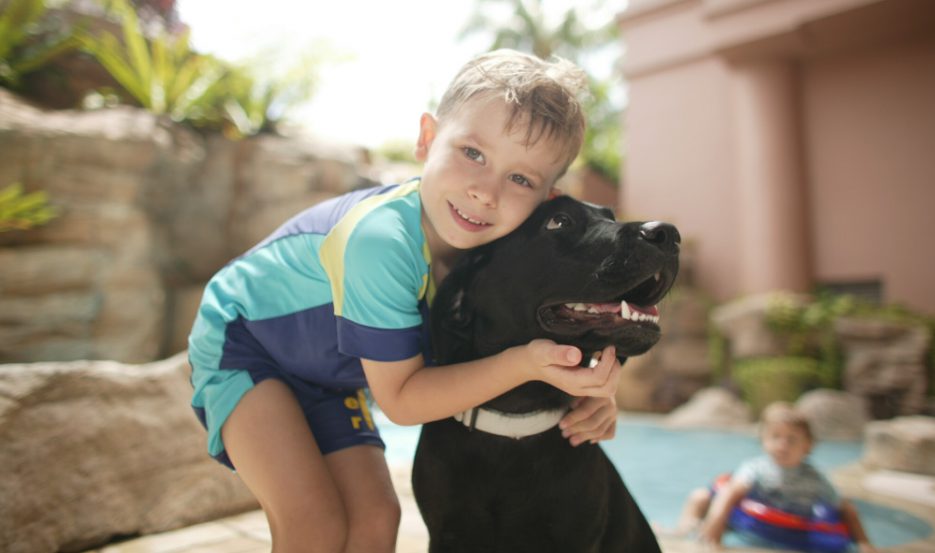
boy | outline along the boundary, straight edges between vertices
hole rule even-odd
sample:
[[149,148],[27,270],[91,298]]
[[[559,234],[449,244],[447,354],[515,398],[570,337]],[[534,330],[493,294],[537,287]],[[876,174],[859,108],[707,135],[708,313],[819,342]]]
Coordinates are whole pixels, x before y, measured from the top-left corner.
[[787,402],[776,402],[765,408],[761,418],[760,439],[766,455],[745,461],[733,474],[729,482],[714,495],[707,489],[696,490],[691,494],[680,519],[678,531],[684,534],[698,527],[700,541],[710,544],[720,544],[732,510],[744,497],[751,494],[784,511],[805,516],[810,515],[812,506],[820,502],[839,507],[843,521],[861,552],[873,552],[877,550],[870,544],[853,504],[840,498],[832,485],[807,459],[814,443],[810,425],[807,419]]
[[444,418],[487,401],[524,382],[540,379],[582,399],[561,424],[572,445],[612,437],[616,413],[613,397],[620,368],[612,348],[607,348],[593,368],[578,368],[581,351],[541,339],[482,360],[435,369],[428,368],[427,308],[436,287],[462,252],[512,232],[547,196],[580,149],[585,122],[576,96],[584,87],[584,73],[562,59],[551,63],[509,50],[483,55],[463,67],[441,100],[436,117],[422,114],[415,156],[425,165],[421,180],[349,193],[300,213],[260,244],[222,269],[208,284],[189,340],[194,392],[192,404],[208,431],[209,453],[236,471],[258,500],[270,523],[274,551],[394,551],[400,510],[381,451],[383,446],[360,388],[367,387],[388,418],[400,424],[416,424]]

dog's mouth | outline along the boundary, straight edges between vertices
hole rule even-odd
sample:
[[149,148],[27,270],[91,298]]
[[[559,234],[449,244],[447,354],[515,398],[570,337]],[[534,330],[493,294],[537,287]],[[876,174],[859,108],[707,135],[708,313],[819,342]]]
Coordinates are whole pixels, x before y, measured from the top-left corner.
[[659,311],[656,305],[670,288],[673,279],[661,272],[657,272],[620,296],[603,301],[565,301],[543,305],[538,312],[538,319],[543,329],[562,335],[579,335],[591,331],[611,331],[624,327],[639,326],[655,331],[659,330]]

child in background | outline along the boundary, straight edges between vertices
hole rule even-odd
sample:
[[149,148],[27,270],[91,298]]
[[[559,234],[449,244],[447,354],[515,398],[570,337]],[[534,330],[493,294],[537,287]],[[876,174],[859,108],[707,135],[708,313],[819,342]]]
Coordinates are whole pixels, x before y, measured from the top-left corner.
[[612,347],[605,349],[595,367],[579,368],[580,350],[539,339],[485,359],[434,369],[429,364],[428,307],[436,287],[463,251],[490,242],[516,229],[550,193],[577,154],[583,141],[584,117],[577,95],[585,88],[585,74],[564,59],[548,62],[514,51],[502,50],[480,56],[462,68],[442,98],[436,115],[422,114],[415,156],[425,164],[421,180],[353,192],[313,207],[291,219],[267,239],[219,271],[208,284],[188,343],[194,391],[192,406],[207,429],[209,454],[236,471],[258,500],[270,523],[274,552],[308,551],[386,553],[393,552],[401,512],[383,454],[383,444],[369,411],[363,388],[368,387],[383,412],[396,423],[410,425],[441,419],[483,403],[527,381],[542,380],[580,398],[560,425],[573,446],[612,437],[617,414],[613,399],[620,368]]
[[706,488],[694,490],[686,503],[676,530],[677,535],[685,535],[697,530],[700,542],[715,545],[720,545],[731,512],[745,496],[751,495],[771,506],[783,511],[807,517],[812,513],[812,506],[819,502],[839,508],[842,520],[862,553],[877,551],[869,542],[853,503],[840,498],[832,484],[806,459],[814,444],[810,425],[805,417],[788,403],[776,402],[766,407],[761,418],[760,439],[766,455],[743,462],[732,475],[728,483],[714,492]]

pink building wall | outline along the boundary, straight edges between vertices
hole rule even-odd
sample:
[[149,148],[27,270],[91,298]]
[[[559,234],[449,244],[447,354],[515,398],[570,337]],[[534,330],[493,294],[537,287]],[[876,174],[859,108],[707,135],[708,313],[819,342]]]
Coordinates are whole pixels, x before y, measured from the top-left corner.
[[618,17],[627,49],[624,72],[631,92],[626,118],[626,169],[621,190],[621,211],[628,217],[666,219],[676,223],[694,249],[697,282],[719,300],[780,288],[807,291],[815,284],[880,281],[884,299],[935,314],[935,217],[928,213],[935,204],[935,2],[920,0],[636,0]]

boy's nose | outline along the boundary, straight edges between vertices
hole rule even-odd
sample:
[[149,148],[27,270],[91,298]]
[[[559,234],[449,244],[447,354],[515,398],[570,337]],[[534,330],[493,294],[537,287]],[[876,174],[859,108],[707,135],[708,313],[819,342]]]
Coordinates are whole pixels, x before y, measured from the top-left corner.
[[491,179],[477,179],[470,184],[468,190],[470,197],[479,201],[489,207],[496,207],[498,201],[499,191],[499,185]]

